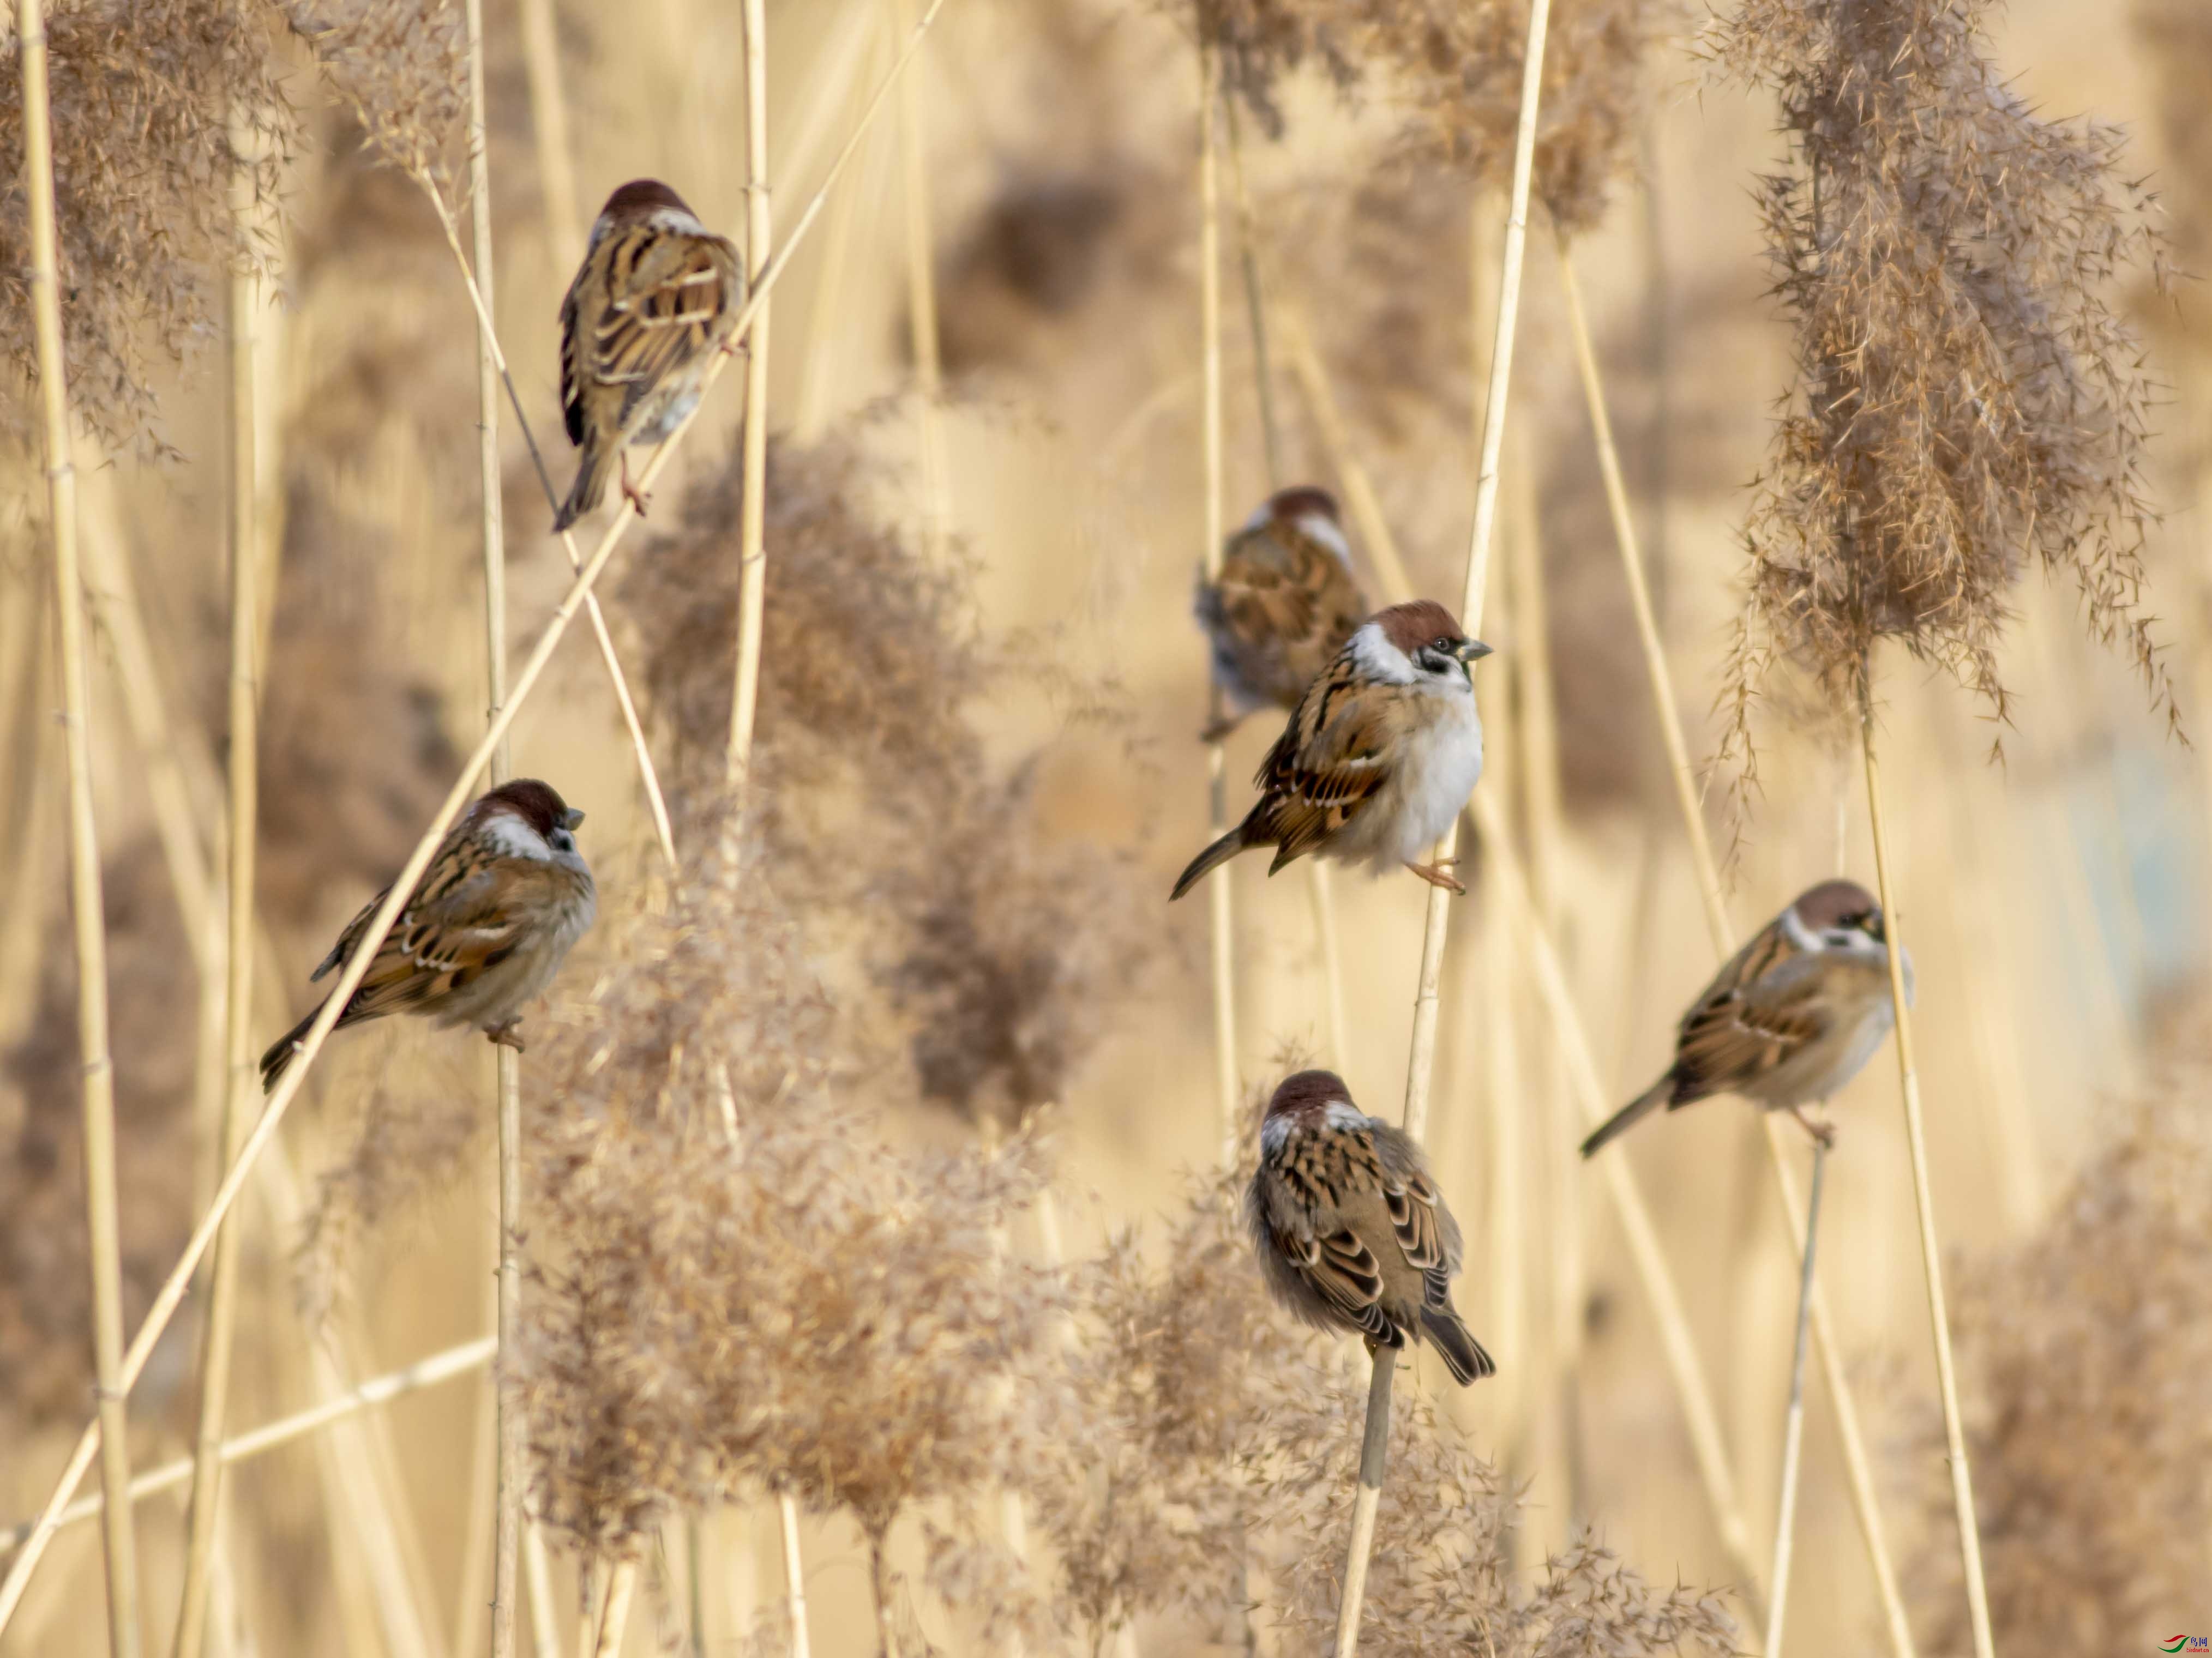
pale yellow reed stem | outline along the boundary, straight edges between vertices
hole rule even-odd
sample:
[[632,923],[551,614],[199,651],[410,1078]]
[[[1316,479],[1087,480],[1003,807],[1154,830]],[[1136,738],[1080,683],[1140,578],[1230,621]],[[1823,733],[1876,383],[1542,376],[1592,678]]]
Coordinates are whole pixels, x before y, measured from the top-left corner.
[[583,257],[583,242],[552,0],[518,0],[521,42],[528,85],[538,174],[550,251],[555,268],[562,274],[574,270]]
[[609,1583],[594,1652],[597,1658],[616,1658],[622,1649],[635,1586],[637,1568],[635,1561],[625,1558],[615,1565]]
[[[1559,264],[1571,338],[1595,441],[1605,491],[1682,821],[1715,952],[1724,960],[1736,947],[1678,712],[1672,677],[1659,634],[1582,295],[1569,251],[1562,243]],[[1811,1295],[1812,1333],[1833,1406],[1852,1503],[1882,1607],[1885,1633],[1893,1658],[1912,1658],[1915,1650],[1850,1384],[1835,1347],[1824,1297],[1815,1278]],[[1770,1115],[1761,1121],[1769,1163],[1800,1260],[1809,1246],[1795,1180],[1785,1159],[1784,1133]]]
[[[118,1382],[125,1388],[135,1381],[180,1303],[216,1228],[237,1198],[253,1163],[273,1139],[342,1010],[365,976],[367,967],[472,790],[473,781],[534,687],[635,514],[625,500],[551,617],[496,714],[377,911],[301,1043],[298,1056],[266,1102],[261,1117],[218,1187],[123,1357]],[[747,299],[732,331],[739,341],[817,217],[828,192],[834,186],[945,0],[933,0],[915,33],[866,106],[859,122],[783,247]],[[55,1517],[70,1500],[103,1442],[102,1422],[96,1418],[83,1429],[29,1537],[0,1582],[0,1632],[11,1621],[52,1534]],[[651,484],[690,429],[694,412],[648,461],[639,481],[641,489]],[[708,369],[708,385],[720,371],[720,361]]]
[[890,1595],[887,1569],[885,1539],[878,1535],[870,1540],[870,1578],[878,1637],[878,1658],[899,1658],[894,1606]]
[[523,1555],[526,1592],[530,1600],[533,1658],[560,1658],[559,1623],[552,1585],[552,1573],[541,1525],[526,1516],[523,1539]]
[[[942,559],[950,527],[949,466],[942,421],[942,375],[928,166],[923,129],[922,84],[919,73],[907,76],[900,86],[900,140],[902,170],[910,337],[915,367],[915,391],[920,402],[920,428],[926,548],[934,563]],[[901,35],[911,29],[913,0],[890,0],[896,27]]]
[[1382,1489],[1386,1473],[1392,1389],[1397,1350],[1386,1346],[1375,1350],[1364,1426],[1350,1538],[1334,1651],[1338,1658],[1348,1658],[1356,1647]]
[[1817,1230],[1825,1173],[1826,1145],[1815,1141],[1808,1209],[1808,1234],[1802,1257],[1788,1406],[1785,1418],[1784,1442],[1771,1581],[1772,1591],[1763,1647],[1764,1658],[1778,1658],[1782,1651],[1790,1586],[1802,1438],[1804,1376],[1814,1275]]
[[794,1497],[784,1491],[777,1498],[778,1523],[788,1612],[792,1658],[811,1658],[805,1577],[799,1527],[799,1512]]
[[[769,382],[769,312],[763,303],[748,339],[741,461],[740,564],[732,710],[727,750],[727,774],[732,787],[742,788],[748,780],[757,714],[765,590],[764,535]],[[758,288],[769,264],[773,229],[768,168],[767,42],[763,0],[744,0],[747,163],[747,270],[749,290]]]
[[1881,908],[1885,921],[1895,1029],[1894,1036],[1934,1350],[1943,1414],[1951,1488],[1976,1658],[1993,1658],[1994,1644],[1968,1460],[1949,1334],[1911,1018],[1902,967],[1902,925],[1894,896],[1881,786],[1869,665],[1859,669],[1860,726]]
[[103,1485],[108,1496],[104,1538],[110,1649],[116,1658],[135,1658],[142,1648],[125,1422],[128,1380],[124,1368],[112,1064],[110,1057],[102,870],[94,806],[82,587],[76,536],[76,495],[61,313],[46,41],[41,0],[18,0],[25,179],[29,207],[29,269],[52,544],[69,803],[70,887],[77,970],[84,1175]]
[[1399,597],[1411,596],[1413,588],[1369,474],[1352,450],[1342,411],[1299,309],[1285,303],[1276,308],[1277,333],[1283,340],[1293,374],[1297,378],[1359,534],[1386,592]]
[[[1220,257],[1220,200],[1218,125],[1221,82],[1218,46],[1203,36],[1199,46],[1200,99],[1200,311],[1202,376],[1201,426],[1203,477],[1202,567],[1209,584],[1219,581],[1224,530]],[[1238,1158],[1239,1075],[1237,1060],[1233,907],[1229,865],[1225,863],[1208,878],[1215,1064],[1221,1165],[1232,1168]],[[1226,747],[1218,739],[1208,745],[1209,837],[1217,839],[1227,828]],[[1221,688],[1209,677],[1209,728],[1218,730],[1224,707]]]
[[595,1553],[588,1558],[580,1570],[579,1591],[581,1606],[576,1631],[575,1658],[596,1658],[601,1626],[606,1579],[605,1562]]
[[[499,1405],[496,1383],[489,1380],[477,1390],[467,1451],[468,1478],[450,1652],[457,1658],[473,1658],[483,1648],[489,1625],[487,1616],[496,1535]],[[495,1267],[501,1230],[495,1211],[488,1217],[489,1254]],[[496,1331],[498,1284],[496,1271],[488,1276],[488,1311]]]
[[[228,534],[231,586],[225,1031],[225,1089],[216,1168],[234,1161],[259,1092],[252,1040],[255,859],[258,814],[258,597],[255,418],[255,330],[260,302],[260,281],[250,266],[240,265],[228,277],[229,446]],[[196,1473],[188,1524],[185,1573],[174,1638],[176,1658],[199,1658],[206,1639],[210,1579],[222,1485],[220,1448],[224,1436],[238,1292],[239,1227],[220,1230],[214,1248],[202,1357]],[[230,185],[232,214],[244,232],[254,205],[251,161],[234,165]],[[234,143],[250,136],[234,131]]]
[[1307,860],[1315,918],[1317,956],[1323,981],[1330,1064],[1341,1072],[1350,1060],[1340,949],[1328,865],[1317,858]]

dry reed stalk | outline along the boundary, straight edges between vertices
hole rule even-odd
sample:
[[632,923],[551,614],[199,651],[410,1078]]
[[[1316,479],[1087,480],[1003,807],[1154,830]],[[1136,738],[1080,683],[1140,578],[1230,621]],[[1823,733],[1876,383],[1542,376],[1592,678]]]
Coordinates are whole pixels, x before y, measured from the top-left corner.
[[551,261],[556,271],[571,271],[582,261],[583,244],[564,91],[560,66],[556,24],[552,0],[517,0],[544,214]]
[[[769,310],[763,305],[747,340],[742,459],[738,635],[726,773],[732,786],[742,786],[748,777],[758,701],[766,570],[764,542],[768,407]],[[769,260],[772,223],[767,155],[766,33],[763,0],[744,0],[747,177],[746,255],[748,289],[760,283]]]
[[1902,963],[1902,933],[1891,878],[1891,865],[1881,788],[1869,665],[1862,664],[1858,688],[1860,731],[1880,903],[1886,923],[1896,1053],[1917,1219],[1921,1254],[1944,1422],[1948,1470],[1976,1658],[1993,1658],[1994,1643],[1946,1305],[1909,1006]]
[[126,1436],[112,1062],[109,1054],[104,902],[92,789],[88,693],[82,591],[76,540],[76,494],[61,314],[46,41],[41,0],[18,0],[18,24],[24,135],[24,183],[29,200],[31,286],[51,523],[68,783],[70,884],[79,991],[79,1042],[82,1060],[83,1161],[89,1245],[103,1487],[109,1499],[103,1514],[110,1649],[116,1658],[137,1658],[141,1643]]
[[1342,1582],[1334,1652],[1340,1658],[1350,1658],[1355,1651],[1382,1489],[1385,1479],[1396,1350],[1384,1345],[1375,1350],[1363,1430],[1357,1487],[1346,1564]]
[[[1572,345],[1591,424],[1615,540],[1631,598],[1682,826],[1691,848],[1700,896],[1717,959],[1726,961],[1738,947],[1726,909],[1719,868],[1708,832],[1631,510],[1586,312],[1565,234],[1559,242],[1559,265]],[[1853,1506],[1883,1610],[1886,1637],[1895,1658],[1911,1658],[1915,1650],[1850,1386],[1834,1347],[1824,1299],[1814,1280],[1810,1298],[1812,1327],[1833,1406]],[[1794,1180],[1784,1156],[1783,1131],[1771,1118],[1761,1118],[1763,1138],[1795,1248],[1802,1258],[1811,1249]]]
[[1804,1376],[1814,1278],[1817,1234],[1827,1148],[1826,1142],[1815,1140],[1808,1204],[1806,1242],[1803,1249],[1789,1393],[1771,1578],[1771,1594],[1762,1650],[1765,1658],[1779,1658],[1782,1650],[1790,1586],[1802,1438]]
[[[259,539],[256,509],[259,498],[255,439],[256,337],[261,286],[256,272],[243,265],[233,268],[228,283],[229,392],[227,541],[231,570],[228,717],[224,1103],[217,1138],[217,1169],[234,1161],[258,1090],[252,1039],[255,859],[258,808]],[[239,1228],[221,1229],[215,1240],[202,1357],[196,1472],[188,1524],[185,1576],[173,1648],[177,1658],[199,1658],[207,1634],[208,1594],[222,1484],[219,1449],[224,1436],[238,1292]],[[244,232],[255,203],[252,163],[242,160],[230,179],[231,207]],[[250,143],[250,131],[234,135]]]
[[[119,1378],[125,1388],[136,1379],[180,1303],[214,1230],[237,1198],[252,1164],[270,1143],[343,1008],[364,978],[369,962],[447,829],[471,794],[473,781],[520,710],[635,515],[626,500],[552,615],[483,738],[469,757],[367,929],[362,944],[343,968],[314,1024],[302,1040],[301,1054],[269,1098],[238,1159],[224,1175],[204,1214],[122,1357]],[[741,307],[732,337],[740,340],[813,223],[823,203],[945,0],[932,0],[914,33],[869,100],[846,143],[783,246]],[[51,1537],[54,1518],[70,1498],[103,1442],[101,1423],[97,1418],[83,1430],[29,1538],[0,1583],[0,1632],[5,1631]],[[690,427],[689,418],[647,461],[638,482],[641,491],[651,484]],[[722,365],[719,361],[708,371],[709,386]]]
[[625,1558],[616,1564],[610,1578],[595,1643],[592,1649],[595,1658],[618,1658],[625,1634],[635,1588],[637,1568],[635,1560]]
[[[413,175],[428,196],[477,317],[480,349],[488,349],[515,415],[549,505],[556,508],[560,501],[521,404],[492,319],[489,299],[460,245],[457,224],[434,177],[424,172]],[[668,811],[636,706],[595,592],[586,595],[586,609],[638,768],[641,782],[664,861],[672,872],[678,866]],[[580,572],[583,562],[572,531],[562,531],[559,537],[574,570]]]
[[534,1517],[526,1517],[523,1540],[523,1556],[526,1588],[529,1595],[534,1658],[560,1658],[557,1612],[552,1587],[550,1565],[542,1529]]
[[787,1491],[777,1494],[778,1527],[788,1612],[791,1658],[811,1658],[811,1642],[806,1608],[805,1584],[799,1527],[799,1515],[795,1497]]
[[1343,412],[1310,334],[1302,310],[1286,301],[1279,301],[1275,313],[1278,335],[1284,339],[1291,367],[1305,396],[1309,410],[1364,544],[1387,592],[1401,596],[1412,594],[1414,590],[1366,468],[1352,452]]
[[[1218,46],[1202,33],[1199,44],[1199,180],[1200,217],[1201,428],[1203,480],[1202,567],[1209,584],[1219,580],[1224,531],[1221,331],[1219,267],[1220,203],[1218,124],[1221,97],[1221,67]],[[1229,872],[1224,865],[1209,879],[1210,957],[1221,1165],[1232,1167],[1237,1159],[1240,1096],[1237,1065],[1234,921]],[[1224,833],[1228,821],[1225,745],[1219,740],[1208,745],[1209,836]],[[1209,674],[1209,726],[1218,730],[1224,708],[1222,691]]]
[[[926,547],[933,563],[942,561],[950,530],[949,465],[942,422],[943,381],[928,168],[923,134],[922,89],[918,74],[905,78],[900,86],[900,143],[902,167],[910,339],[915,361],[919,411]],[[895,28],[902,36],[911,30],[914,0],[890,0]]]
[[[489,1379],[476,1390],[476,1405],[468,1430],[467,1450],[468,1485],[465,1499],[452,1639],[447,1650],[456,1658],[473,1658],[483,1649],[496,1532],[499,1405],[496,1379]],[[495,1266],[500,1230],[495,1212],[489,1218],[491,1256]],[[495,1269],[490,1276],[490,1312],[496,1332],[498,1281]]]

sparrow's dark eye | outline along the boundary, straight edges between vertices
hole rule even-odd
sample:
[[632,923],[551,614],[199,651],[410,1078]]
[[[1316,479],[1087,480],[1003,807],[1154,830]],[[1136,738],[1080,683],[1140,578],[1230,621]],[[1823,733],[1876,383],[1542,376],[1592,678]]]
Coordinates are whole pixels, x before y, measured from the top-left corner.
[[1432,648],[1439,653],[1450,654],[1452,648],[1452,641],[1447,636],[1440,636],[1432,643]]

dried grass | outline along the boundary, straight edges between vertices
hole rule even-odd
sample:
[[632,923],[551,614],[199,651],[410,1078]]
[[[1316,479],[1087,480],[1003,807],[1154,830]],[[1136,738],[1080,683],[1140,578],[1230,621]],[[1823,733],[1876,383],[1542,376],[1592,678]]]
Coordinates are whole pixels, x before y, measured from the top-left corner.
[[1749,592],[1723,696],[1734,727],[1729,750],[1749,764],[1751,710],[1779,659],[1844,690],[1878,639],[1891,638],[1957,677],[2000,721],[2009,706],[1996,658],[2011,589],[2031,560],[2075,579],[2091,632],[2129,657],[2171,719],[2172,695],[2141,602],[2147,503],[2142,474],[2154,389],[2110,293],[2124,272],[2160,270],[2161,250],[2141,186],[2124,176],[2117,128],[2043,119],[1998,76],[1982,37],[1986,0],[1884,0],[1839,8],[1797,0],[1749,0],[1710,30],[1705,47],[1725,75],[1778,94],[1790,163],[1758,185],[1778,298],[1793,330],[1796,369],[1746,523]]
[[450,0],[275,0],[289,27],[313,55],[329,85],[356,115],[369,148],[402,173],[435,183],[450,203],[462,196],[462,143],[468,114],[465,26],[463,9]]

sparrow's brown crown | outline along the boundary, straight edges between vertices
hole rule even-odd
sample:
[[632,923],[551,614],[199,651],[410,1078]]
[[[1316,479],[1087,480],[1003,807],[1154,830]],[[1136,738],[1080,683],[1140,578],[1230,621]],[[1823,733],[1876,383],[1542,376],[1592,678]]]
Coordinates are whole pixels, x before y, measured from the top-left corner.
[[1331,1071],[1311,1069],[1292,1074],[1280,1083],[1271,1098],[1266,1114],[1269,1118],[1290,1114],[1322,1109],[1334,1102],[1350,1102],[1350,1091],[1341,1078]]
[[1879,906],[1875,897],[1858,884],[1846,879],[1832,879],[1813,886],[1797,898],[1793,905],[1801,923],[1809,931],[1816,932],[1839,926],[1857,925],[1869,917],[1879,918]]
[[1291,522],[1306,514],[1318,514],[1334,525],[1341,522],[1338,502],[1328,491],[1316,486],[1303,485],[1283,489],[1270,496],[1267,504],[1267,514],[1277,521]]
[[1376,613],[1371,620],[1378,624],[1389,643],[1407,656],[1442,638],[1458,642],[1463,636],[1459,623],[1448,609],[1433,600],[1421,599],[1394,604]]
[[549,838],[556,829],[573,829],[582,821],[583,813],[569,807],[551,786],[537,779],[516,779],[489,792],[478,802],[478,811],[482,816],[502,810],[512,813],[531,827],[542,838]]
[[659,180],[648,178],[631,180],[617,188],[610,196],[601,211],[601,218],[641,216],[659,210],[672,210],[691,215],[692,210],[672,188]]

